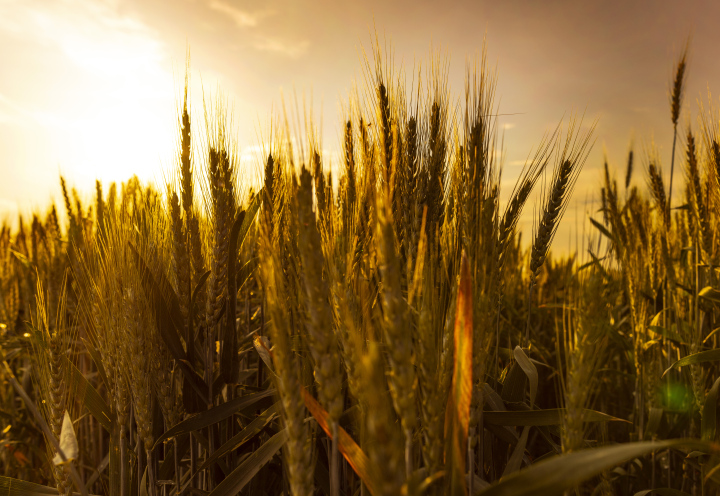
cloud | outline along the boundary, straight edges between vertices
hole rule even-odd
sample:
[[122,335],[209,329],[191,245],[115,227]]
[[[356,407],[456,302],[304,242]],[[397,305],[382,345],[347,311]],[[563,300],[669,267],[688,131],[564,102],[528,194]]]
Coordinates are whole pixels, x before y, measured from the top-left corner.
[[298,58],[306,53],[310,45],[309,40],[295,41],[291,42],[275,38],[263,37],[265,38],[260,38],[253,43],[253,47],[258,50],[272,52],[281,54],[291,58]]
[[248,12],[240,9],[220,0],[212,0],[209,5],[211,9],[227,15],[240,27],[254,27],[258,25],[259,21],[263,18],[273,14],[275,11],[267,10],[256,12]]
[[[291,41],[259,34],[255,34],[252,38],[251,46],[258,51],[271,52],[292,58],[298,58],[307,52],[310,44],[309,40]],[[263,19],[276,14],[276,11],[270,9],[255,11],[244,10],[234,6],[227,2],[222,0],[210,0],[209,7],[213,10],[229,17],[238,27],[245,28],[254,28],[258,26]]]
[[[172,155],[176,107],[172,92],[173,78],[166,46],[158,32],[125,12],[119,0],[0,0],[0,38],[7,43],[0,47],[0,59],[11,50],[18,51],[19,57],[8,57],[11,63],[0,86],[0,121],[8,121],[21,139],[35,139],[37,144],[33,150],[14,145],[0,151],[16,160],[28,174],[47,169],[48,160],[63,164],[67,173],[82,185],[93,184],[96,176],[106,180],[123,180],[135,172],[148,179],[160,166],[159,159]],[[6,187],[0,194],[9,195]]]
[[69,0],[62,2],[47,2],[35,0],[16,2],[10,0],[8,4],[0,1],[0,30],[19,38],[57,48],[75,64],[93,74],[115,79],[120,78],[129,83],[140,80],[140,75],[149,76],[158,84],[151,88],[147,86],[147,77],[142,78],[146,93],[150,90],[166,92],[169,75],[161,67],[166,58],[164,45],[153,31],[141,22],[121,13],[116,1]]

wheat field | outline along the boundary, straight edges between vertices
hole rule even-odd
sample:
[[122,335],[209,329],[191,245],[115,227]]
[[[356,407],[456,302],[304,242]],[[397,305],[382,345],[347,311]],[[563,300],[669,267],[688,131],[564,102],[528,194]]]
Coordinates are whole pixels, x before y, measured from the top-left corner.
[[[133,177],[121,184],[97,184],[92,205],[60,177],[64,202],[0,229],[0,495],[95,494],[128,495],[556,495],[710,495],[720,489],[720,434],[718,427],[720,296],[720,122],[714,109],[700,108],[697,123],[681,123],[687,48],[673,66],[668,125],[674,128],[673,161],[662,165],[655,145],[630,154],[624,170],[616,172],[605,162],[600,205],[587,220],[583,239],[568,257],[552,257],[552,243],[593,142],[593,124],[572,116],[536,143],[512,191],[501,191],[495,75],[483,57],[467,70],[465,91],[457,105],[437,64],[411,90],[377,49],[368,59],[366,85],[344,107],[341,163],[326,164],[312,122],[300,136],[287,124],[276,126],[265,151],[261,185],[242,176],[226,108],[208,103],[203,125],[195,125],[186,97],[179,105],[177,161],[165,185],[148,185]],[[517,225],[524,211],[535,211],[535,227],[523,243]]]

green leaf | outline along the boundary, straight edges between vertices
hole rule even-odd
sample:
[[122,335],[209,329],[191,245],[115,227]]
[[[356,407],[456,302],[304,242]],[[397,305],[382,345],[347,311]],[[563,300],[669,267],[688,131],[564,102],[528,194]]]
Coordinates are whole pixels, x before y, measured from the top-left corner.
[[0,476],[0,496],[35,496],[58,495],[58,490],[54,488],[4,476]]
[[664,441],[628,443],[583,450],[555,456],[537,463],[526,469],[513,474],[480,493],[484,496],[554,496],[574,487],[586,480],[622,463],[658,450],[683,447],[717,453],[720,449],[717,444],[691,439],[677,439]]
[[154,444],[153,448],[157,447],[160,443],[175,436],[188,433],[199,430],[219,422],[225,419],[241,410],[253,405],[265,398],[275,394],[275,389],[268,389],[268,390],[245,396],[237,397],[232,400],[193,416],[177,424],[158,438]]
[[701,418],[701,436],[704,441],[713,441],[716,435],[717,415],[717,408],[718,392],[720,388],[720,376],[714,383],[707,395],[705,401]]
[[[483,419],[486,424],[509,426],[539,426],[558,425],[562,424],[565,409],[547,409],[543,410],[515,411],[483,411]],[[584,422],[627,421],[596,411],[587,409],[583,411],[583,418]]]
[[285,443],[287,439],[287,430],[283,430],[272,437],[249,456],[220,483],[208,496],[233,496],[239,493],[245,486],[276,453]]
[[68,360],[66,361],[70,374],[70,387],[71,395],[84,404],[87,409],[94,418],[109,432],[113,432],[114,417],[109,407],[97,391],[73,363]]
[[461,265],[460,278],[457,297],[454,332],[454,366],[450,393],[448,397],[445,428],[446,438],[446,453],[449,487],[449,495],[466,495],[465,468],[465,460],[472,394],[473,307],[472,286],[468,261],[463,251]]
[[720,349],[714,349],[689,355],[675,362],[667,369],[663,372],[663,378],[670,370],[688,365],[703,363],[711,361],[716,361],[720,360]]
[[282,406],[281,402],[277,402],[266,410],[252,421],[239,433],[234,436],[216,450],[205,461],[196,471],[193,477],[206,468],[210,466],[219,458],[239,448],[245,443],[250,440],[256,435],[270,422],[271,422],[280,411]]

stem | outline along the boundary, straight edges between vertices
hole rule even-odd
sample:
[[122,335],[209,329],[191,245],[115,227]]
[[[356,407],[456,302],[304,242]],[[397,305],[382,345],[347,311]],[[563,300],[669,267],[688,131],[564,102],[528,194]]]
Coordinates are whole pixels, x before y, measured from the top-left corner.
[[[227,420],[224,435],[220,441],[221,445],[225,444],[229,439],[233,437],[234,433],[235,420],[235,416],[231,415]],[[235,396],[235,384],[227,384],[227,400],[228,402],[233,400]],[[230,452],[226,458],[227,462],[234,466],[233,460],[233,456],[234,452]]]
[[143,460],[143,449],[142,442],[139,436],[137,436],[137,443],[135,448],[137,459],[137,482],[138,494],[142,494],[142,481],[144,473]]
[[178,437],[174,435],[173,439],[174,457],[175,480],[176,494],[180,493],[181,476],[180,471],[179,456],[178,441]]
[[[215,443],[215,432],[214,425],[210,425],[207,429],[208,435],[208,449],[206,452],[206,461],[214,453]],[[207,480],[206,487],[208,491],[212,491],[215,486],[215,467],[211,466],[205,470]]]
[[469,429],[469,432],[467,446],[468,475],[468,494],[473,495],[474,491],[473,487],[474,477],[474,451],[472,448],[472,444],[471,440],[475,437],[475,427]]
[[[480,411],[478,425],[479,426],[477,444],[478,444],[477,451],[478,474],[480,479],[484,481],[484,421],[483,417],[484,415],[483,411],[484,403],[484,391],[481,389],[479,401],[479,405]],[[472,496],[472,493],[469,494]]]
[[498,307],[496,317],[496,335],[494,355],[494,376],[495,386],[497,387],[499,383],[499,344],[500,322],[500,304]]
[[651,454],[651,461],[652,465],[651,476],[651,489],[655,489],[656,487],[656,467],[655,452],[654,450]]
[[330,496],[339,496],[340,492],[339,488],[340,482],[339,478],[338,437],[338,422],[334,421],[331,426],[332,439],[330,463]]
[[671,173],[669,190],[668,207],[667,205],[668,210],[668,214],[670,213],[671,209],[672,195],[672,191],[674,171],[674,163],[676,143],[677,131],[677,124],[674,125],[673,142],[671,161]]
[[[257,387],[261,389],[263,382],[262,383],[263,372],[263,361],[258,355],[257,380]],[[261,302],[260,309],[260,316],[261,320],[260,331],[260,335],[263,336],[265,335],[265,326],[264,303],[264,297]]]
[[639,378],[639,383],[640,389],[638,398],[639,398],[638,408],[639,420],[639,429],[640,427],[639,436],[639,441],[644,440],[644,394],[644,380],[643,373],[641,370],[641,374]]
[[146,454],[148,477],[148,496],[155,496],[156,494],[155,474],[154,465],[154,458],[152,449],[146,449]]
[[126,425],[120,425],[119,439],[120,453],[120,496],[127,496],[128,492],[127,475],[127,440]]
[[[206,382],[208,389],[208,399],[207,410],[211,409],[214,403],[213,398],[213,373],[212,369],[213,363],[213,349],[215,345],[215,339],[214,326],[208,325],[207,330],[205,373]],[[208,438],[208,448],[206,456],[210,457],[214,450],[214,438],[212,426],[208,426],[207,430]],[[214,479],[213,475],[214,471],[214,467],[209,467],[205,469],[206,479],[206,489],[212,491]]]
[[526,343],[529,343],[529,338],[530,326],[532,303],[533,291],[535,283],[535,276],[531,276],[531,280],[528,292],[528,297],[527,316],[525,338],[521,344],[521,348],[525,347]]
[[412,463],[412,429],[406,429],[405,434],[405,456],[406,474],[406,478],[409,482],[413,470]]
[[196,489],[196,479],[197,457],[197,443],[194,437],[192,432],[189,433],[190,439],[190,472],[191,476],[190,485],[191,489]]

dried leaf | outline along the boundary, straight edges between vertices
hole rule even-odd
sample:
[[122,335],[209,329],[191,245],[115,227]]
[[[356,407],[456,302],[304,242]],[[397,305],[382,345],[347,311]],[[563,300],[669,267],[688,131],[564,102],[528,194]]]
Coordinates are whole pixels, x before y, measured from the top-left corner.
[[67,411],[65,411],[59,441],[60,447],[65,456],[65,461],[58,452],[52,461],[56,465],[60,465],[71,462],[73,460],[78,458],[79,452],[78,442],[76,436],[72,422]]

